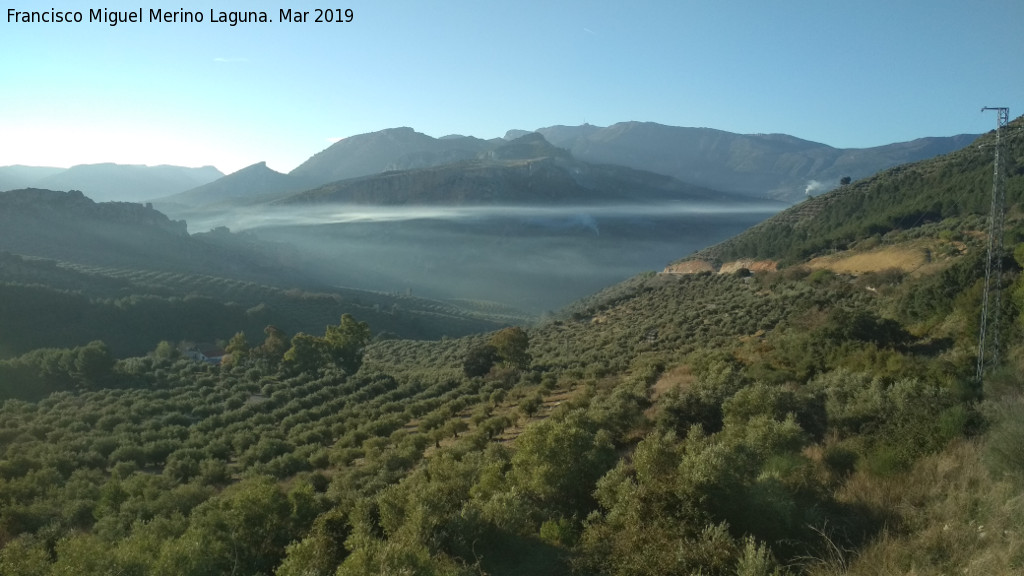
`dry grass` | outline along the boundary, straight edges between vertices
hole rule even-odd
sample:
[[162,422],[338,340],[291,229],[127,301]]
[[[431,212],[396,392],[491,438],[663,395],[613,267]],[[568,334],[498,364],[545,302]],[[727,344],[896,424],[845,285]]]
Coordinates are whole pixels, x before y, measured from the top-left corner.
[[919,240],[895,245],[886,246],[865,251],[851,250],[812,259],[806,265],[812,269],[828,269],[836,273],[856,275],[893,269],[897,269],[908,274],[926,274],[939,271],[950,263],[951,259],[966,252],[966,246],[960,242],[950,243],[930,240],[924,241]]
[[673,390],[685,391],[696,382],[696,377],[692,372],[692,367],[688,364],[682,364],[671,368],[662,373],[651,387],[649,392],[651,401],[651,406],[645,410],[644,415],[649,421],[655,421],[660,413],[661,407],[657,400],[665,394]]
[[928,253],[920,248],[912,247],[893,246],[861,253],[852,253],[846,252],[815,258],[808,262],[807,266],[813,269],[826,268],[837,273],[858,275],[869,272],[876,272],[895,268],[907,273],[918,270],[928,262]]
[[817,576],[841,574],[872,576],[887,575],[985,575],[1024,574],[1024,495],[1009,482],[994,479],[982,462],[983,444],[979,441],[957,441],[941,453],[922,459],[908,474],[893,478],[878,479],[861,470],[854,474],[838,493],[840,500],[864,505],[892,514],[895,519],[875,540],[855,554],[845,551],[810,564],[808,573]]
[[651,389],[651,397],[652,401],[656,401],[660,396],[669,391],[677,388],[684,391],[690,387],[696,380],[696,379],[689,364],[683,364],[674,367],[666,371],[660,376]]

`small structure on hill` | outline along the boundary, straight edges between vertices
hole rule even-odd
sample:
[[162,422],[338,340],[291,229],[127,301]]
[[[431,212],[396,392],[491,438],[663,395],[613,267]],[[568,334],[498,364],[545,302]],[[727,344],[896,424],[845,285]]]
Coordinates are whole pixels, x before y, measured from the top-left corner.
[[183,353],[185,357],[197,362],[203,362],[218,365],[222,362],[225,352],[222,348],[212,344],[199,344],[193,343],[184,346]]

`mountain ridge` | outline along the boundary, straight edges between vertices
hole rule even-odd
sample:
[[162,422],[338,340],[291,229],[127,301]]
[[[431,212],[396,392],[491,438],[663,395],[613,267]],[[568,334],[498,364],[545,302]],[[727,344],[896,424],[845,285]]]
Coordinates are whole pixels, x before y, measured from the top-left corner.
[[810,192],[823,191],[838,186],[841,177],[861,178],[893,166],[953,151],[969,144],[978,135],[958,135],[950,137],[929,137],[871,148],[841,149],[783,134],[738,134],[711,128],[690,128],[635,121],[622,122],[603,128],[586,125],[579,127],[554,126],[536,129],[556,146],[564,147],[581,160],[600,163],[617,163],[636,168],[669,175],[696,185],[756,196],[766,196],[791,202],[798,201]]
[[0,193],[0,250],[32,257],[66,260],[90,265],[150,268],[207,273],[213,271],[234,274],[243,279],[269,281],[285,269],[284,261],[253,253],[244,254],[201,236],[189,235],[185,221],[173,220],[150,206],[132,202],[95,202],[79,191],[64,192],[40,189],[22,189]]
[[181,192],[217,180],[225,175],[210,165],[194,168],[163,164],[154,166],[108,163],[76,165],[66,169],[28,166],[0,166],[0,190],[12,190],[24,188],[32,188],[58,190],[79,190],[96,202],[117,201],[140,202]]
[[473,159],[480,153],[498,145],[499,140],[485,141],[471,136],[434,138],[408,127],[399,127],[348,137],[317,153],[288,173],[311,184],[312,186],[389,171],[426,167],[447,163]]
[[[975,145],[946,154],[888,169],[794,205],[726,241],[711,246],[675,262],[703,261],[718,265],[726,261],[743,258],[764,259],[768,258],[786,263],[795,263],[829,251],[845,249],[875,236],[881,236],[892,230],[903,231],[957,217],[983,218],[988,214],[992,187],[992,150],[995,144],[995,134],[991,132],[978,138]],[[1010,166],[1006,183],[1007,207],[1024,200],[1024,148],[1021,136],[1024,125],[1023,115],[1011,122],[1004,141],[1005,161]]]
[[388,205],[417,204],[444,204],[461,205],[484,204],[549,204],[659,201],[663,200],[740,201],[744,198],[688,184],[667,176],[614,165],[595,165],[575,159],[570,153],[549,143],[541,134],[534,132],[500,144],[473,159],[430,167],[387,172],[339,181],[270,201],[275,204],[318,203],[331,202]]
[[226,176],[212,167],[194,168],[105,164],[81,165],[64,170],[41,167],[14,166],[0,167],[0,189],[31,187],[82,191],[96,200],[177,202],[186,197],[189,203],[212,204],[202,197],[207,194],[219,199],[315,188],[333,182],[388,172],[419,169],[480,159],[510,141],[531,133],[541,133],[554,147],[563,148],[579,160],[595,164],[612,164],[666,175],[699,187],[792,202],[836,187],[842,177],[861,178],[893,166],[951,152],[968,144],[977,136],[927,137],[868,148],[840,149],[785,134],[738,134],[712,128],[689,128],[629,120],[604,127],[587,124],[576,126],[555,125],[532,130],[509,129],[503,138],[486,139],[452,134],[437,139],[404,126],[346,137],[314,155],[288,173],[267,173],[262,183],[236,178],[174,200],[168,196],[193,191]]
[[168,196],[153,199],[153,203],[159,207],[176,204],[192,208],[205,206],[236,199],[253,198],[265,195],[301,190],[304,186],[302,181],[289,175],[275,171],[267,166],[264,160],[200,186]]

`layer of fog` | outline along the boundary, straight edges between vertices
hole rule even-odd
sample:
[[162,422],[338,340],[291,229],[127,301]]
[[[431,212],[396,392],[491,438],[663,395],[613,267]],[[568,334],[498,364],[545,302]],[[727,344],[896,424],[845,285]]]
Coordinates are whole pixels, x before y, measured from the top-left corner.
[[576,300],[641,272],[661,270],[670,262],[729,237],[768,217],[779,209],[779,205],[733,207],[674,203],[657,205],[526,207],[410,207],[324,206],[277,209],[272,213],[255,211],[222,215],[214,224],[248,232],[244,236],[292,247],[301,267],[329,284],[442,299],[497,302],[533,314],[556,310]]
[[188,215],[188,228],[193,232],[209,230],[218,227],[226,227],[235,232],[267,227],[300,226],[352,223],[381,223],[419,220],[464,221],[472,222],[507,218],[556,224],[562,221],[595,223],[599,219],[607,218],[668,217],[702,215],[753,214],[771,215],[785,207],[783,203],[743,204],[727,203],[719,204],[676,201],[672,202],[620,204],[536,206],[441,206],[419,205],[397,206],[373,206],[354,204],[330,204],[244,208]]

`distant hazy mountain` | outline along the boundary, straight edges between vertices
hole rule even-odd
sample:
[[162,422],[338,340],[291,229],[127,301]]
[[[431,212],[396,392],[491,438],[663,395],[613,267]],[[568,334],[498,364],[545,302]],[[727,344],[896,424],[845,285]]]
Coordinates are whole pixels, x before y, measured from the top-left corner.
[[473,159],[437,166],[388,172],[330,183],[310,190],[286,196],[275,203],[282,204],[311,203],[353,203],[383,205],[427,204],[466,205],[536,204],[541,205],[603,202],[634,202],[678,200],[725,201],[736,200],[734,196],[682,182],[667,176],[616,165],[594,165],[574,159],[566,150],[552,146],[540,133],[529,133],[509,142],[503,142]]
[[[536,130],[554,146],[568,150],[576,159],[593,164],[613,164],[666,175],[699,187],[791,202],[835,188],[842,177],[861,178],[893,166],[941,155],[964,147],[978,136],[971,135],[923,139],[864,149],[840,149],[782,134],[738,134],[707,128],[688,128],[641,122],[625,122],[606,127],[588,125],[547,127]],[[289,174],[311,188],[339,181],[385,173],[424,169],[483,159],[496,148],[530,133],[524,130],[511,130],[501,139],[485,140],[457,135],[434,138],[407,128],[394,128],[344,139],[312,157]]]
[[210,273],[264,281],[280,277],[297,277],[294,271],[281,272],[286,269],[280,262],[271,261],[260,255],[223,247],[220,243],[188,235],[185,222],[172,220],[162,213],[138,203],[126,202],[97,203],[77,191],[65,192],[37,189],[21,189],[0,193],[0,251],[92,265]]
[[507,131],[503,139],[508,141],[516,139],[531,133],[531,131],[525,130],[512,129]]
[[[647,122],[623,122],[605,128],[586,124],[579,126],[552,126],[536,130],[553,146],[567,150],[575,158],[591,165],[610,164],[656,173],[702,188],[793,202],[836,187],[842,177],[862,178],[899,164],[922,160],[961,149],[975,139],[976,135],[930,138],[863,149],[840,149],[782,134],[737,134],[714,129],[676,127]],[[434,138],[406,127],[389,129],[345,138],[316,154],[286,175],[275,172],[261,162],[226,177],[213,167],[194,168],[105,164],[81,165],[66,169],[19,166],[0,167],[0,190],[27,187],[82,191],[94,200],[146,201],[157,199],[170,210],[187,210],[227,201],[299,190],[308,190],[336,182],[394,172],[407,174],[388,178],[395,185],[420,170],[460,164],[480,177],[483,162],[501,160],[490,153],[532,132],[510,129],[505,137],[488,140],[458,135]],[[423,172],[441,183],[450,169]],[[355,196],[380,195],[384,191],[355,193],[352,185],[347,185]]]
[[95,201],[120,201],[139,202],[184,191],[220,178],[224,175],[213,167],[191,168],[167,165],[151,166],[104,163],[73,166],[67,169],[19,166],[0,167],[0,190],[9,190],[28,187],[56,190],[79,190]]
[[0,191],[11,190],[28,187],[37,181],[64,171],[64,168],[13,165],[0,167]]
[[345,138],[313,156],[288,174],[300,179],[311,187],[346,179],[355,178],[388,171],[405,170],[430,167],[472,159],[504,142],[500,139],[487,141],[472,137],[452,136],[437,139],[405,127],[384,130]]
[[140,237],[152,238],[155,242],[172,243],[187,236],[184,222],[174,222],[159,212],[136,203],[96,203],[78,191],[64,192],[39,189],[21,189],[0,193],[0,250],[33,256],[67,259],[76,254],[135,252]]
[[162,198],[154,199],[154,205],[159,209],[171,205],[193,208],[217,204],[229,200],[244,198],[254,199],[261,196],[301,190],[307,188],[300,180],[289,175],[277,172],[267,167],[265,162],[259,162],[201,186]]
[[568,149],[575,157],[588,162],[617,164],[672,176],[682,181],[709,188],[756,196],[766,196],[793,202],[801,199],[808,193],[820,193],[835,187],[844,175],[856,179],[896,165],[925,159],[957,150],[973,141],[978,135],[961,135],[943,138],[928,138],[864,149],[840,149],[782,134],[738,134],[707,128],[684,128],[645,122],[623,122],[604,128],[589,125],[575,126],[555,126],[537,129],[554,145]]

